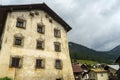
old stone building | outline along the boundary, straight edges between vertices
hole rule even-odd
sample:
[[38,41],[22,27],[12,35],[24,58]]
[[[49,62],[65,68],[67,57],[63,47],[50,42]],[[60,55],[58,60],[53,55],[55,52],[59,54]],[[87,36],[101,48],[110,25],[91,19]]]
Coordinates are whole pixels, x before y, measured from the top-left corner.
[[52,10],[44,3],[41,4],[37,4],[21,5],[16,5],[0,6],[0,77],[4,77],[7,76],[13,79],[14,80],[74,80],[73,73],[70,60],[68,46],[67,32],[72,28]]

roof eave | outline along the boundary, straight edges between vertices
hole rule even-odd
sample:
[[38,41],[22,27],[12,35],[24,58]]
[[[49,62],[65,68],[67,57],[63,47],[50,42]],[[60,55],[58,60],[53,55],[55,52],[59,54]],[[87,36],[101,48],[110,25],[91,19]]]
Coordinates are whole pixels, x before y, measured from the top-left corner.
[[0,6],[1,7],[3,8],[8,12],[20,10],[33,10],[34,9],[39,10],[40,9],[46,12],[55,20],[62,25],[67,32],[71,30],[72,28],[61,18],[50,8],[44,3],[40,3],[42,4],[35,4],[21,5],[12,5]]

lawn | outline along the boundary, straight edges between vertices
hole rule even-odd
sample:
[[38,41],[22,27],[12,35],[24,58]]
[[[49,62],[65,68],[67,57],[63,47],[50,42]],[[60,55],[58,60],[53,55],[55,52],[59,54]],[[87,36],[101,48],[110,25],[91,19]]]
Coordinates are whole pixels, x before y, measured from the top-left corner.
[[97,62],[88,60],[78,60],[76,61],[82,64],[97,64]]

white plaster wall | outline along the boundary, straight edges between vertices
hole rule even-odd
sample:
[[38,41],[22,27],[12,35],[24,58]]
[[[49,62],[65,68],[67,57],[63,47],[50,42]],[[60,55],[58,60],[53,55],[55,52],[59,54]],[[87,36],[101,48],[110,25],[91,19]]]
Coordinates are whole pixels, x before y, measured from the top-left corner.
[[[108,80],[108,73],[97,73],[97,80]],[[103,74],[103,76],[100,75]]]
[[[38,11],[40,15],[32,17],[29,15],[30,11],[20,11],[18,12],[12,12],[8,14],[4,32],[3,37],[2,48],[0,54],[0,77],[8,76],[9,77],[14,78],[17,80],[33,80],[31,79],[39,80],[37,79],[44,80],[56,80],[56,78],[62,78],[65,80],[74,80],[69,54],[68,47],[67,33],[63,27],[57,22],[51,18],[48,14],[43,11]],[[23,67],[19,69],[9,68],[10,56],[13,55],[24,57],[23,58]],[[13,45],[14,39],[14,35],[18,33],[21,33],[24,37],[24,46],[22,47],[16,47]],[[40,57],[45,59],[45,69],[41,69],[37,70],[35,68],[35,61],[37,57]],[[18,17],[22,17],[20,16],[24,17],[27,22],[26,23],[26,29],[18,28],[16,26],[16,21]],[[44,50],[40,50],[36,49],[36,40],[39,38],[41,38],[45,40],[45,48]],[[54,68],[55,60],[57,59],[61,59],[63,62],[63,68],[62,70],[58,70]],[[45,34],[41,34],[37,32],[37,23],[38,23],[42,22],[45,26]],[[55,52],[54,49],[54,43],[55,41],[59,41],[61,44],[61,52]],[[61,38],[55,38],[54,35],[54,28],[57,28],[61,30]],[[52,23],[49,22],[49,19],[52,19]],[[48,16],[48,18],[45,17],[46,13]],[[31,11],[34,12],[36,11]]]

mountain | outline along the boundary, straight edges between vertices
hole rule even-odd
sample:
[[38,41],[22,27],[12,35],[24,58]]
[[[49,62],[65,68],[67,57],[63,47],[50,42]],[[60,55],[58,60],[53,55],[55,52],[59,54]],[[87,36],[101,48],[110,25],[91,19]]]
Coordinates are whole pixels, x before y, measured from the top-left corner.
[[109,50],[109,54],[113,55],[116,59],[117,58],[120,56],[120,45],[116,47],[110,51]]
[[79,60],[80,59],[85,60],[89,60],[96,61],[100,63],[113,63],[116,57],[114,56],[113,55],[114,50],[115,52],[119,50],[120,52],[120,46],[119,49],[108,51],[96,51],[92,49],[86,47],[79,44],[73,43],[74,42],[69,42],[69,48],[71,60],[72,59],[76,60],[74,59]]

